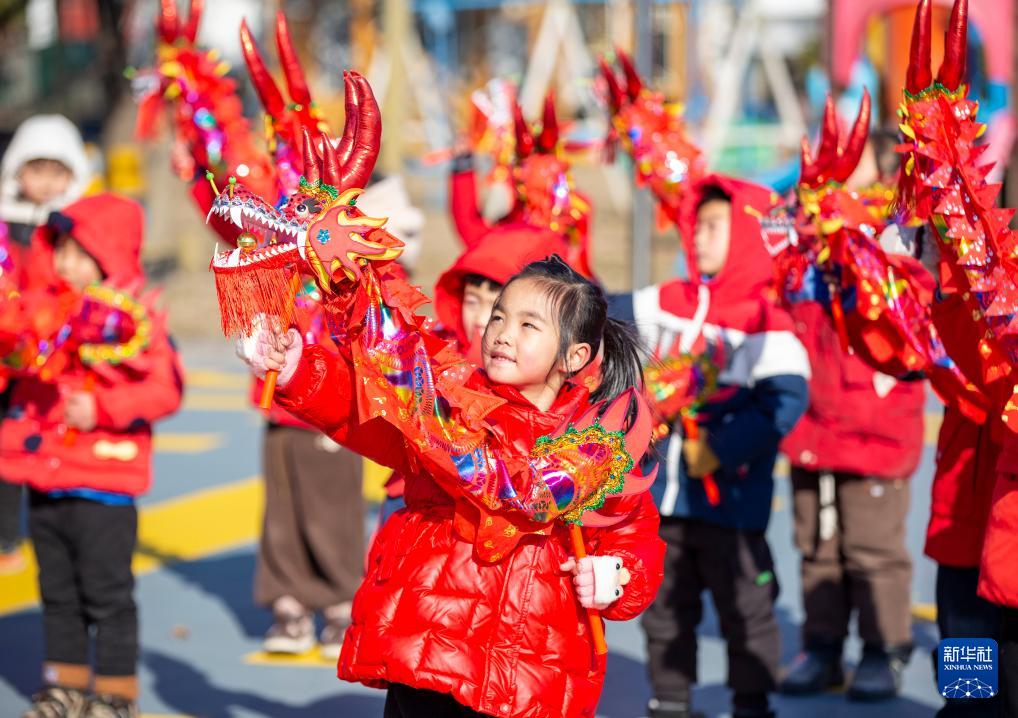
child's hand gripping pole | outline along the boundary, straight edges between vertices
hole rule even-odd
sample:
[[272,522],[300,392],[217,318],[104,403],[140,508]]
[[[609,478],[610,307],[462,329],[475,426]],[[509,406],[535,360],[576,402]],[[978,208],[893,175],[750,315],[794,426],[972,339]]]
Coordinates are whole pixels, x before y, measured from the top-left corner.
[[[719,488],[712,474],[706,474],[701,479],[705,492],[708,503],[712,506],[719,506],[721,498]],[[683,428],[686,438],[692,441],[696,441],[699,436],[699,426],[695,418],[692,414],[685,413],[681,415]]]
[[[598,611],[592,608],[586,608],[596,655],[605,655],[608,651],[602,624]],[[577,524],[570,524],[569,531],[574,554],[577,561],[587,556],[583,540],[581,526]]]
[[[266,410],[270,409],[272,403],[279,371],[273,370],[268,370],[265,377],[259,405],[261,409]],[[287,311],[280,319],[280,324],[283,331],[287,330],[292,319],[296,296],[300,288],[300,274],[296,270],[290,279],[290,301],[287,307]]]

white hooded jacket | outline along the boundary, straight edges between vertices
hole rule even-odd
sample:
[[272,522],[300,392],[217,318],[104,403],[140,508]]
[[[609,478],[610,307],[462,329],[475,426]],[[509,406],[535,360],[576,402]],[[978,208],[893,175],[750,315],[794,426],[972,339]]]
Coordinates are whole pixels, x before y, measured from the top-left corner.
[[[0,163],[0,222],[37,226],[43,224],[51,212],[62,208],[80,197],[86,188],[89,173],[88,160],[80,133],[72,122],[63,115],[38,115],[25,120],[17,129]],[[59,161],[69,168],[74,176],[66,192],[45,205],[37,205],[21,198],[17,174],[24,164],[35,159],[49,159]]]

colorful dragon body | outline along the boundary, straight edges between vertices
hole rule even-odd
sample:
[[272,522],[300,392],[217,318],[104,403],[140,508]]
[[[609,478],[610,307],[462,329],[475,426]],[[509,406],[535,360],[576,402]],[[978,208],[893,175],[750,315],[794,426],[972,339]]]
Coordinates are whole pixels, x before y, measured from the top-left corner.
[[932,321],[931,310],[935,286],[927,271],[914,258],[887,254],[878,240],[889,220],[883,205],[867,202],[866,196],[848,190],[844,185],[857,166],[867,140],[870,117],[870,97],[866,93],[856,121],[844,142],[839,137],[833,101],[828,98],[815,159],[804,139],[801,177],[798,189],[797,243],[778,260],[778,267],[787,271],[778,281],[788,297],[800,290],[805,272],[787,273],[788,267],[802,267],[804,262],[813,267],[814,281],[828,286],[819,286],[817,294],[828,296],[832,318],[846,351],[849,347],[874,368],[895,377],[923,371],[942,400],[957,407],[977,422],[985,419],[985,401],[948,355]]
[[[984,332],[978,348],[982,363],[982,383],[988,384],[1011,376],[1018,357],[1018,235],[1007,227],[1014,210],[996,207],[1000,186],[985,182],[991,166],[979,163],[985,146],[976,144],[985,127],[976,121],[977,104],[967,98],[968,87],[963,83],[967,46],[968,0],[955,0],[945,39],[945,58],[935,79],[932,74],[930,42],[931,26],[931,0],[921,0],[916,16],[903,101],[899,109],[900,127],[907,140],[899,147],[906,157],[901,179],[901,197],[905,208],[936,230],[940,252],[939,278],[943,292],[960,294],[976,321],[982,324]],[[1012,397],[1004,409],[1004,422],[1018,432],[1018,397]]]
[[8,281],[0,280],[0,294],[4,295],[0,308],[0,391],[13,378],[21,376],[37,376],[43,379],[60,375],[68,365],[75,362],[88,366],[101,373],[106,366],[132,365],[150,342],[152,324],[151,311],[154,296],[135,299],[129,294],[104,285],[93,285],[79,293],[66,286],[33,289],[19,294]]
[[616,56],[625,80],[621,82],[615,71],[604,59],[600,60],[601,72],[607,86],[607,99],[611,115],[609,135],[606,142],[610,155],[616,143],[620,143],[632,159],[638,182],[650,188],[667,218],[677,224],[683,188],[706,174],[706,163],[702,152],[689,138],[680,106],[666,102],[661,94],[653,92],[645,86],[628,55],[617,49]]

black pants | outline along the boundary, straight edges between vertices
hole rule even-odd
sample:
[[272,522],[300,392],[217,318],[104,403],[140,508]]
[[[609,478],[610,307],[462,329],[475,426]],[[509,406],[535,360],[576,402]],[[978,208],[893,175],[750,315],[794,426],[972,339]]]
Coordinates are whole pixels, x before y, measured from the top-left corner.
[[[978,567],[960,568],[938,565],[936,584],[937,621],[941,638],[992,638],[999,641],[1001,609],[977,595]],[[986,699],[947,699],[944,706],[937,714],[937,718],[962,718],[966,716],[992,718],[999,716],[1000,707],[998,698]],[[934,649],[934,672],[938,663],[937,656]],[[999,675],[1003,680],[1003,667],[998,665]]]
[[697,627],[702,617],[702,592],[709,589],[718,614],[722,634],[727,641],[728,663],[728,684],[735,693],[733,700],[736,707],[754,708],[766,705],[766,694],[775,689],[780,653],[780,634],[773,610],[778,591],[771,554],[762,532],[744,532],[691,520],[662,518],[660,532],[667,545],[663,583],[655,601],[641,619],[647,640],[649,673],[656,698],[663,701],[688,702],[691,686],[697,679]]
[[1004,606],[1001,610],[1001,618],[999,639],[1000,661],[998,668],[999,686],[1003,703],[1002,708],[1002,718],[1018,718],[1018,609]]
[[87,665],[89,661],[89,628],[95,628],[95,674],[102,676],[131,676],[135,675],[138,652],[138,625],[131,560],[137,540],[137,513],[135,505],[111,506],[78,498],[53,498],[33,490],[30,494],[29,529],[38,562],[45,637],[45,658],[47,662]]
[[455,701],[451,695],[412,687],[401,684],[392,684],[388,687],[384,709],[383,718],[482,718],[487,715],[473,710]]
[[23,489],[21,485],[12,484],[0,479],[0,552],[5,553],[12,551],[17,547],[21,539],[21,512]]

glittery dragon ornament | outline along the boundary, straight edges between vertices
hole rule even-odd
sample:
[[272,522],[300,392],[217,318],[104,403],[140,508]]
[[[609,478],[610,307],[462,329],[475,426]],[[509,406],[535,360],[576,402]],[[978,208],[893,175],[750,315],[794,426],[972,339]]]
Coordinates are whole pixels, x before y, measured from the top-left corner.
[[[858,116],[846,139],[839,138],[833,100],[828,98],[816,155],[812,156],[807,140],[803,141],[801,178],[797,190],[799,205],[796,246],[786,251],[804,258],[815,267],[813,280],[823,285],[816,294],[829,296],[832,320],[845,349],[851,349],[876,370],[895,376],[924,371],[938,395],[978,422],[985,418],[985,401],[948,356],[932,322],[931,308],[935,286],[929,274],[915,258],[885,253],[878,240],[887,220],[881,208],[868,203],[843,185],[856,168],[867,139],[870,116],[870,97],[865,93]],[[787,276],[782,285],[787,292],[795,292]],[[795,262],[779,262],[779,266],[795,266]]]
[[[592,276],[589,253],[589,224],[591,205],[587,197],[577,190],[560,135],[560,127],[556,112],[554,95],[550,92],[545,99],[540,130],[527,122],[517,101],[512,98],[511,105],[514,140],[505,173],[511,182],[514,193],[514,205],[504,221],[522,221],[535,227],[546,228],[563,236],[567,242],[565,262],[585,276]],[[453,211],[473,218],[466,226],[473,236],[463,236],[468,247],[475,244],[494,228],[481,215],[474,194],[465,193],[452,196]]]
[[103,285],[88,286],[81,294],[65,286],[16,292],[8,281],[0,279],[0,372],[0,390],[12,379],[21,376],[38,376],[44,380],[59,375],[72,363],[80,363],[100,373],[107,367],[123,365],[143,371],[142,355],[151,338],[153,294],[136,300],[131,294]]
[[602,76],[607,88],[607,101],[611,115],[609,133],[606,143],[609,159],[613,158],[615,145],[619,143],[632,158],[638,182],[649,187],[656,197],[665,216],[677,225],[683,187],[705,175],[706,167],[702,151],[689,139],[680,105],[665,102],[663,96],[646,88],[628,55],[620,50],[616,50],[616,57],[623,72],[624,80],[620,80],[612,66],[603,58],[599,61]]
[[[905,159],[900,185],[901,205],[936,231],[940,256],[939,277],[943,292],[960,294],[976,321],[986,330],[979,346],[984,384],[1012,376],[1018,358],[1018,236],[1007,226],[1015,210],[996,207],[1001,185],[985,182],[992,165],[979,164],[985,145],[975,144],[986,128],[975,120],[979,104],[969,99],[964,79],[967,48],[968,0],[955,0],[945,38],[944,61],[934,79],[931,68],[931,1],[921,0],[916,13],[903,101],[899,108],[900,128],[906,140],[899,148]],[[1005,408],[1004,422],[1018,432],[1018,388]]]
[[154,136],[162,109],[168,108],[179,155],[187,160],[177,160],[175,169],[189,182],[197,172],[209,171],[222,183],[229,176],[242,177],[248,186],[262,193],[271,192],[275,181],[275,169],[258,143],[245,117],[235,82],[227,76],[229,68],[216,51],[197,47],[196,40],[203,7],[203,0],[191,0],[189,19],[181,23],[174,0],[162,0],[157,26],[156,60],[153,67],[134,73],[132,82],[139,105],[135,131],[141,139]]

